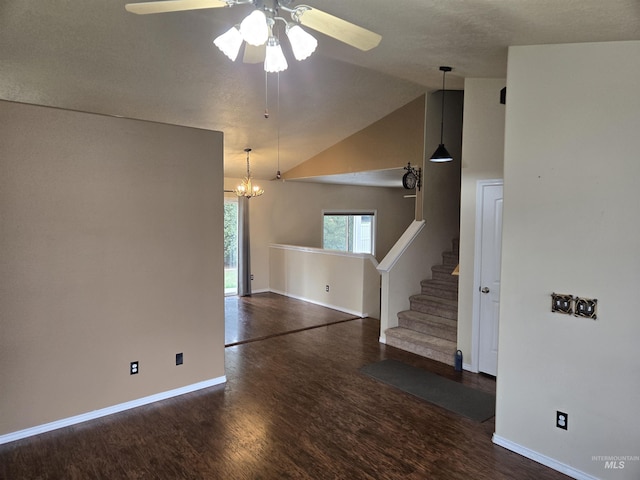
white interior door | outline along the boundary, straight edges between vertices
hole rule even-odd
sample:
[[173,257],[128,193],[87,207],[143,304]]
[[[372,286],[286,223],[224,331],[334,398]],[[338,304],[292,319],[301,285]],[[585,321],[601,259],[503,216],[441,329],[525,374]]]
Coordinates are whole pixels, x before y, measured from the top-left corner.
[[503,185],[482,185],[480,266],[479,295],[478,367],[479,371],[496,376],[497,371],[499,316],[500,292],[501,255],[502,223],[503,199]]

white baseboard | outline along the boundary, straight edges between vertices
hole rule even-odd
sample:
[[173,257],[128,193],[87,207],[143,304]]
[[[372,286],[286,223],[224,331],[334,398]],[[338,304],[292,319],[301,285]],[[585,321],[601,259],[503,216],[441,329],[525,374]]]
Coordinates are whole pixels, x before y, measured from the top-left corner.
[[512,451],[571,477],[578,480],[599,480],[598,478],[569,466],[552,458],[529,449],[511,441],[499,436],[494,433],[492,439],[493,443]]
[[385,334],[381,334],[379,338],[379,343],[386,344],[386,336]]
[[271,289],[270,292],[274,293],[292,298],[321,306],[363,318],[369,317],[369,314],[365,312],[360,312],[343,308],[344,307],[324,303],[311,299],[299,296],[293,295],[289,293]]
[[51,422],[0,436],[0,445],[43,433],[65,427],[95,419],[134,408],[181,395],[202,389],[218,385],[226,382],[226,376],[222,376],[213,379],[207,380],[186,386],[115,405],[97,410]]

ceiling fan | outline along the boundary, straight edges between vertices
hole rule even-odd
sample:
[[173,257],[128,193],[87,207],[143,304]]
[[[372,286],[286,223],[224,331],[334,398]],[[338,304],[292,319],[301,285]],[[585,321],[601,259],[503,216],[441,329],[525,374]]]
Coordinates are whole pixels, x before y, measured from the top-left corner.
[[[310,6],[304,5],[291,6],[292,0],[162,0],[125,4],[126,11],[137,14],[150,14],[237,6],[238,5],[253,5],[254,9],[243,21],[215,39],[214,43],[232,60],[236,59],[242,43],[246,42],[244,58],[245,63],[258,63],[264,59],[266,72],[280,72],[288,67],[280,46],[279,38],[273,35],[273,28],[277,20],[283,22],[296,60],[303,60],[314,52],[318,41],[300,27],[302,26],[310,28],[363,51],[367,51],[377,46],[381,40],[381,35]],[[280,16],[281,11],[290,14],[291,21]]]

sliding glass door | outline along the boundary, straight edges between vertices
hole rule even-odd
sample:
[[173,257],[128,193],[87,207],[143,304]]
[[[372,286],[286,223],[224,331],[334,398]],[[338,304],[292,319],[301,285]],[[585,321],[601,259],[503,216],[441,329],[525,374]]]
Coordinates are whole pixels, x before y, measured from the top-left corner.
[[230,197],[224,198],[224,281],[225,295],[238,295],[238,200],[236,196]]

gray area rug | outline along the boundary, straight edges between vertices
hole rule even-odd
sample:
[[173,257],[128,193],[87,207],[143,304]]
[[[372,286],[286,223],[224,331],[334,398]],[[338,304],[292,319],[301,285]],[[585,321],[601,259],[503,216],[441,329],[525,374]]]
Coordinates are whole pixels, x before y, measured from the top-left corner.
[[495,396],[469,387],[438,375],[398,361],[388,359],[361,367],[361,372],[389,385],[453,412],[479,422],[486,421],[495,415]]

